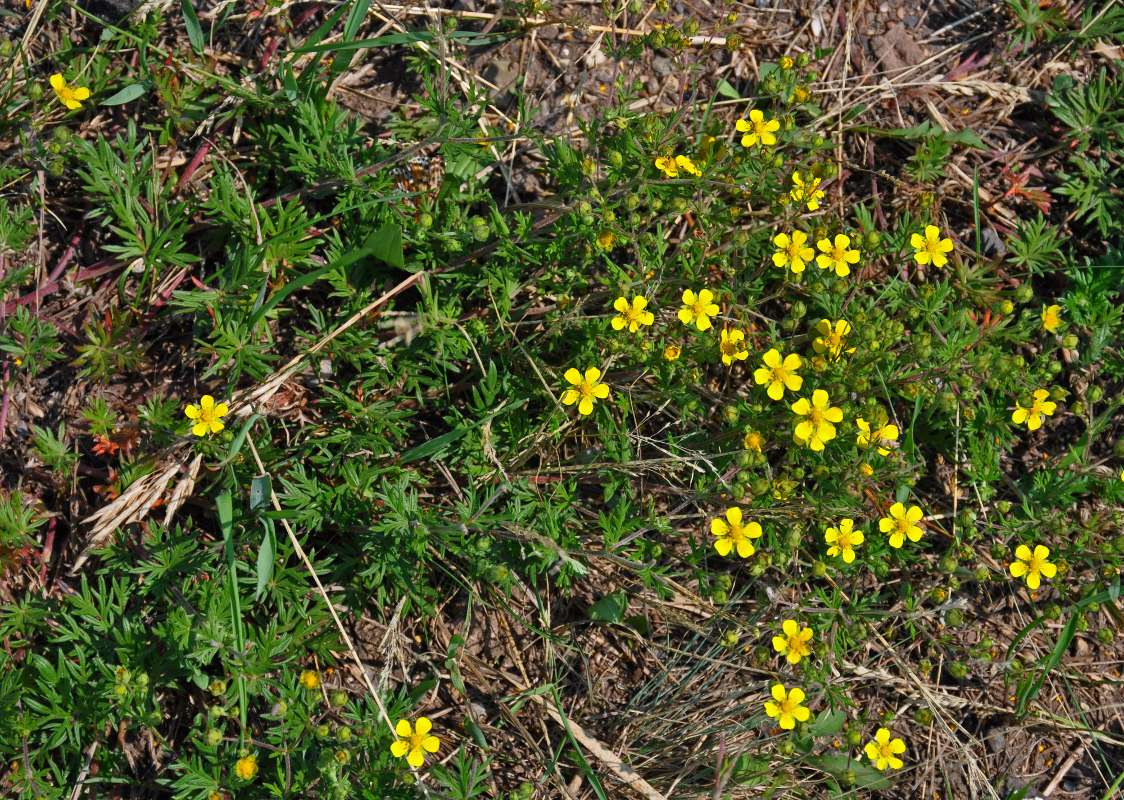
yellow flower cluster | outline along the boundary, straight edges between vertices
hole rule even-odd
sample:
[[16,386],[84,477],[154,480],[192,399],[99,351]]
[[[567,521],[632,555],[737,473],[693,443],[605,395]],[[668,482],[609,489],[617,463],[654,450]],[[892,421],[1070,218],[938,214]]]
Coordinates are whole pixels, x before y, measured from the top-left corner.
[[680,172],[685,172],[693,175],[697,177],[701,176],[702,172],[690,158],[684,155],[677,155],[673,157],[671,156],[660,157],[655,159],[655,166],[664,173],[665,177],[670,178],[674,178],[678,177]]

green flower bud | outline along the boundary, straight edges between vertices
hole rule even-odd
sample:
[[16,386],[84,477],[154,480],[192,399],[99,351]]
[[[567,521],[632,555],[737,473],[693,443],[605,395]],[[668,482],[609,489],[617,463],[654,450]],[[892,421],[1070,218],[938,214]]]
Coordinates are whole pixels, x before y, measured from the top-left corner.
[[947,627],[958,627],[963,621],[963,612],[959,609],[954,608],[948,610],[945,615],[945,620]]
[[1078,337],[1074,334],[1067,334],[1062,339],[1062,346],[1068,349],[1073,349],[1077,347],[1078,343]]
[[927,726],[932,720],[933,716],[932,711],[928,708],[923,707],[917,709],[914,714],[914,721],[921,726]]
[[962,662],[957,661],[949,664],[948,668],[950,675],[958,680],[962,680],[968,676],[968,665]]
[[855,772],[850,769],[846,769],[840,775],[840,780],[844,787],[851,787],[856,783],[857,777]]
[[1059,605],[1055,603],[1050,603],[1043,610],[1043,616],[1050,620],[1055,621],[1059,620],[1061,616],[1061,609]]
[[780,744],[780,751],[783,756],[790,757],[794,755],[796,750],[795,743],[790,740],[786,740]]
[[343,742],[349,741],[352,736],[352,730],[348,727],[345,726],[340,728],[337,732],[337,737],[338,741]]
[[344,690],[336,690],[332,692],[329,698],[331,705],[339,707],[346,705],[349,699],[348,693]]
[[1099,403],[1103,398],[1103,390],[1101,386],[1095,385],[1086,390],[1086,401],[1093,403]]
[[1106,645],[1112,644],[1114,640],[1114,633],[1112,629],[1106,627],[1098,630],[1096,636],[1099,642]]
[[848,746],[853,747],[858,747],[862,745],[862,734],[860,729],[856,728],[849,728],[845,735],[845,740]]
[[222,732],[216,728],[210,728],[206,731],[205,740],[209,746],[214,747],[218,745],[222,740]]
[[611,167],[618,169],[623,165],[623,157],[616,149],[610,149],[606,154],[606,159]]
[[1019,304],[1024,304],[1030,301],[1033,297],[1033,287],[1028,283],[1023,283],[1015,290],[1015,299]]

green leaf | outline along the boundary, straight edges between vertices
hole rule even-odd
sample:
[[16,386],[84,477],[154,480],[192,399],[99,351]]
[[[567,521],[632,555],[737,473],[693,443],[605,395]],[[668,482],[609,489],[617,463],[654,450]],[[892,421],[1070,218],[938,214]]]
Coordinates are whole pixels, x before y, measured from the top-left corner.
[[396,223],[387,223],[369,236],[363,245],[363,249],[367,251],[373,256],[393,267],[402,268],[404,264],[402,240],[401,235],[401,226]]
[[367,11],[369,8],[370,0],[357,0],[352,6],[344,27],[343,38],[346,42],[354,39],[366,17]]
[[847,714],[840,710],[830,710],[819,714],[815,720],[809,727],[813,736],[830,736],[839,732],[843,727],[847,719]]
[[624,591],[617,591],[605,596],[590,608],[589,615],[591,619],[605,621],[611,623],[619,623],[623,619],[628,603],[627,596]]
[[181,0],[181,9],[183,13],[185,21],[185,26],[192,49],[198,55],[202,55],[204,51],[204,36],[199,21],[193,8],[189,0]]
[[520,399],[511,403],[475,422],[463,427],[457,428],[409,450],[400,457],[399,463],[408,463],[412,461],[433,456],[449,444],[459,439],[477,427],[505,412],[526,403],[526,399]]
[[273,521],[263,517],[262,521],[265,528],[265,533],[259,549],[256,564],[256,581],[255,600],[259,600],[272,579],[277,550],[276,537]]
[[124,87],[109,97],[101,101],[100,105],[104,106],[121,105],[138,99],[146,94],[152,86],[152,82],[143,81],[130,84]]
[[254,476],[251,480],[249,496],[250,510],[256,512],[268,508],[272,496],[271,491],[271,482],[269,474]]
[[892,787],[892,783],[883,773],[872,766],[844,755],[823,755],[806,758],[806,763],[827,773],[838,779],[848,770],[854,773],[856,780],[855,785],[861,788],[879,791],[886,791]]
[[727,98],[737,100],[742,99],[741,96],[727,80],[719,78],[716,88],[717,94]]
[[1026,705],[1037,696],[1045,679],[1050,671],[1058,664],[1074,638],[1080,614],[1073,613],[1064,627],[1053,650],[1038,668],[1037,673],[1033,681],[1024,687],[1020,686],[1020,690],[1017,694],[1016,716],[1021,716],[1025,711]]

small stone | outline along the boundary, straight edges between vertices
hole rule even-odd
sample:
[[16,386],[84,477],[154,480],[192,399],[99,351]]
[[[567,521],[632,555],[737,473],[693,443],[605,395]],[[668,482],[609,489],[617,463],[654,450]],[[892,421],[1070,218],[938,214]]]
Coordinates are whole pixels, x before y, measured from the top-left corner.
[[671,73],[671,63],[669,59],[657,57],[652,60],[652,67],[656,74],[661,77],[665,77]]

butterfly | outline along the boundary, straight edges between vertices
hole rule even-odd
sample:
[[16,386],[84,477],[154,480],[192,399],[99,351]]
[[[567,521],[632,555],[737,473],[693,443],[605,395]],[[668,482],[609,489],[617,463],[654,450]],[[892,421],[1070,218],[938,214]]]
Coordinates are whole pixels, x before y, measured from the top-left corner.
[[395,189],[407,195],[400,200],[410,208],[420,211],[423,197],[428,197],[431,206],[441,185],[445,174],[445,159],[439,155],[416,155],[405,162],[392,168],[391,172]]

